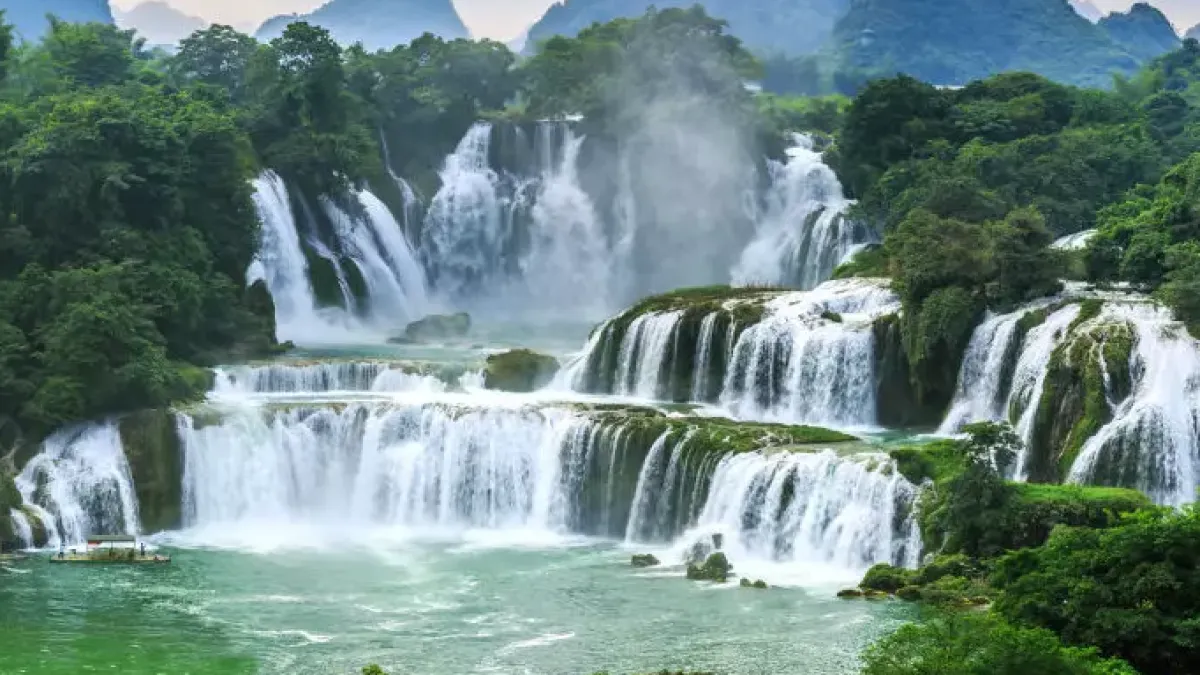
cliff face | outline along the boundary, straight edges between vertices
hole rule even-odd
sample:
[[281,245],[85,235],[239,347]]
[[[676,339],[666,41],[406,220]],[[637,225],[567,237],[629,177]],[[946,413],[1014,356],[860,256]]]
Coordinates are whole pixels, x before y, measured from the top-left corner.
[[0,9],[5,12],[6,21],[15,26],[18,34],[25,40],[36,41],[42,37],[48,29],[47,15],[53,15],[68,22],[94,22],[113,23],[113,16],[107,0],[0,0]]
[[1169,20],[1162,12],[1146,3],[1137,3],[1127,13],[1114,13],[1104,17],[1098,25],[1109,35],[1111,39],[1134,56],[1142,60],[1149,60],[1178,48],[1180,44],[1180,40]]
[[407,43],[427,32],[448,39],[467,38],[469,33],[450,0],[332,0],[310,14],[281,16],[270,19],[261,26],[255,36],[262,40],[269,40],[280,36],[290,23],[304,21],[327,28],[338,42],[345,45],[361,42],[369,50],[389,49],[397,45]]
[[[702,3],[709,14],[729,22],[731,31],[754,51],[763,54],[801,55],[816,52],[832,34],[834,23],[849,8],[850,0],[758,0],[751,2],[740,0],[709,0]],[[673,7],[689,7],[696,4],[695,0],[568,0],[552,5],[543,17],[530,29],[526,48],[532,48],[539,42],[556,35],[573,36],[593,23],[606,22],[623,17],[636,17],[643,14],[652,6],[662,9]]]

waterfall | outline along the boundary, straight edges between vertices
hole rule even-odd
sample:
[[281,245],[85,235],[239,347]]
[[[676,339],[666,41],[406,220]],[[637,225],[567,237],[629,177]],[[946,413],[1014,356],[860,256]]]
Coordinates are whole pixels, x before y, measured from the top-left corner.
[[821,153],[815,151],[812,136],[794,135],[794,146],[789,149],[787,163],[770,162],[771,185],[765,197],[766,211],[758,218],[755,235],[731,273],[735,285],[778,284],[810,289],[831,278],[834,269],[861,248],[863,238],[854,225],[845,218],[846,211],[854,203],[846,198],[836,175],[823,161]]
[[[276,305],[277,338],[306,344],[349,341],[367,325],[382,331],[423,316],[429,305],[423,272],[401,228],[381,201],[367,190],[353,195],[363,210],[358,217],[327,200],[321,200],[324,211],[333,229],[331,241],[324,241],[313,228],[303,234],[292,205],[287,186],[278,175],[267,171],[254,182],[256,207],[263,226],[260,248],[247,273],[248,282],[264,280]],[[333,270],[340,296],[340,307],[320,307],[314,288],[305,247]],[[368,306],[361,308],[346,267],[351,264],[366,284]]]
[[1064,251],[1079,251],[1087,248],[1091,240],[1095,237],[1098,232],[1096,229],[1090,229],[1061,237],[1053,242],[1051,248]]
[[[552,167],[544,178],[531,213],[530,251],[522,258],[520,266],[530,302],[537,307],[559,309],[570,308],[582,315],[599,315],[611,310],[610,295],[615,262],[612,257],[603,227],[590,198],[579,184],[578,168],[579,156],[584,140],[567,129],[560,160],[542,160]],[[538,131],[546,136],[539,144],[547,153],[552,146],[550,135],[555,127],[543,124]]]
[[254,201],[262,226],[262,238],[259,250],[247,274],[248,282],[263,280],[271,293],[275,305],[278,339],[285,341],[308,336],[318,325],[323,333],[327,323],[318,316],[317,305],[293,212],[285,183],[276,173],[267,172],[254,181]]
[[[964,426],[975,422],[1004,420],[1009,415],[1005,405],[1006,377],[1013,374],[1007,366],[1016,346],[1018,324],[1028,313],[1045,307],[1044,303],[1035,303],[1011,313],[987,316],[982,324],[976,328],[964,354],[955,395],[951,408],[938,430],[939,435],[957,434]],[[1040,361],[1036,360],[1027,364],[1023,377],[1036,374],[1036,366]],[[1039,351],[1036,359],[1046,358],[1048,363],[1049,355]],[[1048,333],[1048,337],[1053,339],[1053,333]]]
[[137,503],[130,471],[115,422],[82,426],[58,432],[45,441],[39,454],[30,460],[16,479],[16,485],[25,503],[41,517],[48,533],[50,547],[81,545],[89,534],[136,534],[140,530]]
[[470,296],[492,280],[495,266],[504,262],[513,223],[504,217],[509,198],[501,196],[500,175],[490,167],[490,155],[493,126],[487,123],[478,123],[471,128],[453,153],[447,158],[439,175],[442,187],[435,195],[426,215],[424,249],[426,265],[432,271],[438,291],[451,298]]
[[406,372],[404,364],[379,361],[354,362],[350,361],[329,361],[325,362],[295,364],[277,363],[254,366],[240,366],[217,369],[213,394],[219,395],[240,394],[293,394],[339,392],[392,392],[423,391],[433,393],[445,391],[446,383],[434,376]]
[[630,325],[623,341],[616,372],[616,393],[648,399],[658,399],[665,383],[662,378],[672,337],[682,317],[682,312],[649,313],[638,317]]
[[[699,332],[699,340],[693,367],[692,401],[707,401],[709,388],[709,365],[712,359],[712,353],[719,314],[711,313],[702,320]],[[727,344],[733,341],[727,339]]]
[[884,562],[912,568],[918,565],[922,542],[914,511],[918,489],[896,472],[886,456],[864,456],[844,459],[831,451],[812,454],[782,453],[768,455],[753,453],[725,457],[717,468],[696,529],[704,531],[719,531],[732,535],[731,548],[747,552],[752,557],[764,560],[830,563],[853,569]]
[[12,524],[15,531],[15,535],[22,544],[22,548],[27,549],[32,548],[35,544],[32,526],[24,512],[18,509],[10,509],[10,515]]
[[1172,321],[1167,311],[1148,304],[1107,305],[1098,321],[1125,321],[1135,328],[1136,346],[1130,366],[1133,377],[1133,393],[1117,406],[1112,420],[1086,442],[1071,468],[1068,481],[1078,483],[1095,483],[1135,487],[1162,504],[1178,505],[1195,501],[1197,488],[1200,484],[1200,346],[1179,323]]
[[877,423],[872,322],[878,317],[899,311],[899,301],[883,281],[876,280],[850,280],[828,282],[811,292],[789,293],[767,303],[765,318],[741,333],[728,368],[721,403],[739,418],[848,427],[871,427]]
[[1029,448],[1032,438],[1038,405],[1041,399],[1052,355],[1060,342],[1066,335],[1067,330],[1079,315],[1081,309],[1075,304],[1070,304],[1049,315],[1044,323],[1032,329],[1027,335],[1014,371],[1012,384],[1006,405],[1010,419],[1015,419],[1015,430],[1025,445],[1016,460],[1014,476],[1019,480],[1027,479],[1027,467],[1029,460]]

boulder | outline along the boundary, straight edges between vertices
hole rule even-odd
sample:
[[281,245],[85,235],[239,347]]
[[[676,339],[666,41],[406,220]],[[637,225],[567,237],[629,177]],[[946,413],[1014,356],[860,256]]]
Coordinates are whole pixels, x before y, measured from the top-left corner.
[[523,393],[532,392],[549,383],[560,368],[558,360],[553,357],[525,349],[521,349],[493,355],[488,357],[484,372],[484,385],[486,389]]
[[703,565],[688,564],[686,576],[689,580],[711,581],[719,583],[725,583],[733,569],[724,553],[716,552],[708,556]]
[[469,314],[463,313],[448,315],[430,315],[409,324],[405,329],[404,335],[400,338],[394,338],[390,341],[396,343],[424,343],[464,337],[471,329],[471,319]]
[[855,588],[849,588],[838,591],[837,596],[838,598],[847,599],[860,598],[864,595],[862,590]]
[[636,554],[632,556],[631,565],[636,568],[645,568],[657,566],[661,563],[653,554]]

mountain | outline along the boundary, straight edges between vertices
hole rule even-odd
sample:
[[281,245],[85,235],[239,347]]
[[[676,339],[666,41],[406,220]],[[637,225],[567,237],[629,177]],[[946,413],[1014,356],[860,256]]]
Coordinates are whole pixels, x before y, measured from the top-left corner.
[[1195,39],[1200,40],[1200,25],[1196,25],[1186,33],[1185,37],[1189,39]]
[[1071,7],[1081,16],[1094,23],[1098,22],[1104,17],[1104,13],[1089,0],[1070,0]]
[[1132,55],[1142,60],[1149,60],[1178,48],[1180,44],[1180,39],[1171,23],[1162,12],[1146,3],[1136,3],[1127,13],[1113,13],[1100,20],[1098,24],[1115,42],[1123,47]]
[[1109,32],[1081,17],[1065,0],[853,0],[848,13],[836,25],[831,46],[842,68],[871,72],[903,72],[935,84],[956,85],[1007,70],[1029,70],[1057,81],[1081,85],[1109,86],[1113,72],[1132,73],[1142,61],[1113,39]]
[[61,19],[71,22],[95,22],[113,23],[113,17],[107,0],[0,0],[0,9],[5,11],[6,21],[16,27],[18,35],[27,40],[39,40],[49,28],[46,17],[51,14]]
[[267,20],[255,34],[261,40],[269,40],[280,36],[290,23],[304,21],[327,28],[336,40],[344,45],[361,42],[370,50],[389,49],[399,44],[405,44],[427,32],[449,39],[470,37],[468,31],[450,0],[332,0],[310,14],[280,16]]
[[123,28],[133,28],[152,45],[174,45],[198,30],[205,28],[209,23],[198,17],[188,15],[159,0],[152,0],[138,5],[129,11],[114,10],[114,19]]
[[[794,56],[816,52],[831,35],[835,23],[851,4],[851,0],[706,0],[702,2],[708,14],[729,21],[731,33],[737,36],[752,50],[761,54],[781,53]],[[617,18],[642,16],[651,5],[661,9],[673,7],[688,7],[697,4],[697,0],[566,0],[550,7],[545,14],[529,31],[528,48],[554,35],[574,36],[593,23],[610,21]]]

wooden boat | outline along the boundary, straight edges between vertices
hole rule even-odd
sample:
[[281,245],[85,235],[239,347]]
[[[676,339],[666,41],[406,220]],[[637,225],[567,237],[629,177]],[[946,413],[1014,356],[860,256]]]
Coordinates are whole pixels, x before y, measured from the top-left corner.
[[62,549],[50,558],[50,563],[105,564],[162,564],[171,562],[170,556],[146,553],[144,545],[139,548],[136,538],[131,535],[94,535],[88,537],[85,551]]

